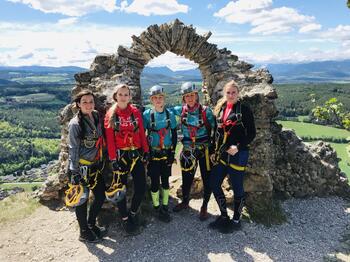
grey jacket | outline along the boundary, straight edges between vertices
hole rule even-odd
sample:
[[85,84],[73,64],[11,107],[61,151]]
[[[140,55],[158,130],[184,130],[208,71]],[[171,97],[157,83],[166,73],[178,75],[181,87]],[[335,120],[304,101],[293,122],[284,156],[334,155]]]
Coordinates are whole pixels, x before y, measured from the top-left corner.
[[[81,136],[82,129],[79,124],[78,115],[75,115],[70,121],[68,127],[69,132],[68,136],[69,158],[69,169],[73,171],[79,170],[79,159],[83,158],[82,159],[90,161],[94,161],[98,153],[98,149],[96,146],[97,139],[103,135],[100,123],[96,124],[87,116],[83,116],[82,122],[84,126],[85,132],[83,140]],[[100,122],[98,115],[98,113],[94,111],[94,114],[98,120]]]

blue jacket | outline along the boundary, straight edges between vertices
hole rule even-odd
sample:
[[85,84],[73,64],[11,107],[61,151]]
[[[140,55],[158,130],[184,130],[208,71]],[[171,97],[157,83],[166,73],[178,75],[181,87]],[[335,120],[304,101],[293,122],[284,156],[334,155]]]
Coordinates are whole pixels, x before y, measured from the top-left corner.
[[[183,137],[182,142],[184,146],[192,146],[192,137],[195,137],[195,145],[209,145],[211,138],[211,134],[208,134],[208,129],[214,131],[216,123],[215,118],[212,111],[210,107],[199,105],[195,106],[194,110],[188,109],[186,105],[171,107],[171,111],[178,116],[180,116],[181,130]],[[199,114],[200,106],[202,109],[202,117]],[[203,117],[204,113],[206,117]],[[187,116],[187,119],[183,119]]]
[[[165,109],[162,113],[157,112],[153,109],[146,109],[143,114],[143,122],[144,126],[147,131],[147,135],[149,143],[151,149],[156,147],[159,148],[160,146],[160,133],[163,132],[164,136],[164,141],[163,147],[168,148],[172,146],[172,140],[171,129],[176,129],[177,125],[175,116],[171,110]],[[168,125],[167,120],[167,116],[165,110],[167,110],[169,114],[169,127],[170,128],[166,129]],[[154,117],[154,122],[152,127],[152,121],[151,117],[153,111]]]

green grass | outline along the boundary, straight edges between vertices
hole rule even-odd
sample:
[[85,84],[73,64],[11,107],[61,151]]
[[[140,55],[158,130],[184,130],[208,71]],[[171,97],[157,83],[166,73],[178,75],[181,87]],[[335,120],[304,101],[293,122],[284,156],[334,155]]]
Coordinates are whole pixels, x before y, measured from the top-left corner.
[[[285,128],[289,128],[295,130],[296,134],[301,137],[302,136],[309,136],[317,138],[322,137],[326,139],[331,137],[342,138],[350,138],[350,132],[346,130],[330,127],[306,123],[287,121],[276,121],[280,124]],[[339,166],[341,170],[345,173],[350,181],[350,156],[347,148],[349,145],[349,143],[330,143],[332,147],[336,150],[338,158],[340,158]]]
[[11,189],[17,187],[23,188],[25,191],[26,192],[32,192],[34,187],[40,188],[43,184],[42,182],[24,182],[22,183],[6,183],[0,184],[0,188],[3,189]]
[[338,158],[339,158],[342,160],[339,162],[339,166],[342,171],[346,174],[350,182],[350,157],[348,153],[346,147],[347,149],[348,144],[342,144],[334,143],[330,143],[332,147],[336,150]]
[[68,81],[72,81],[71,77],[67,76],[67,74],[61,74],[63,75],[55,74],[57,75],[33,76],[29,76],[16,78],[12,78],[11,81],[15,81],[21,83],[28,83],[35,82],[52,83]]
[[308,123],[295,122],[289,121],[276,121],[280,124],[285,128],[291,129],[295,130],[298,136],[322,137],[327,138],[327,137],[342,138],[346,138],[350,137],[350,132],[346,130],[325,126]]
[[16,101],[20,103],[33,102],[46,102],[51,101],[55,99],[55,95],[50,94],[46,93],[38,93],[34,94],[31,94],[23,96],[15,96],[13,97]]
[[21,193],[13,195],[4,199],[4,200],[0,201],[0,224],[6,223],[7,222],[16,221],[20,219],[22,219],[32,214],[40,205],[37,200],[36,200],[32,198],[30,193],[26,192],[22,193]]

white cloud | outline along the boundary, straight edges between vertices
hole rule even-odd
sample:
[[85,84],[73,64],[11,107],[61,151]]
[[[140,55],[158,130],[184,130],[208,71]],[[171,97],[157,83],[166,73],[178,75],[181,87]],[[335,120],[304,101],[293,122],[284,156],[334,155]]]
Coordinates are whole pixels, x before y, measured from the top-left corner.
[[170,15],[178,13],[187,13],[189,9],[190,8],[186,5],[180,4],[175,0],[134,0],[128,7],[126,1],[122,1],[122,6],[121,10],[126,12],[129,13],[136,13],[140,15],[148,16],[153,15]]
[[213,9],[214,5],[211,3],[210,2],[207,6],[207,9]]
[[317,31],[321,29],[322,26],[319,24],[312,23],[307,25],[306,25],[302,27],[299,29],[299,33],[308,33],[313,31]]
[[77,23],[79,18],[77,17],[69,17],[71,18],[67,18],[58,20],[58,23],[57,23],[59,26],[70,25]]
[[[97,53],[115,53],[119,45],[129,46],[132,42],[131,37],[133,34],[138,35],[145,29],[140,27],[128,27],[88,24],[74,25],[45,24],[21,24],[4,22],[0,22],[0,64],[16,66],[38,64],[52,66],[74,65],[85,67],[89,67]],[[23,56],[32,52],[33,56],[23,60]],[[13,48],[8,49],[9,45]]]
[[82,16],[88,13],[99,11],[104,10],[102,11],[112,12],[119,9],[116,5],[116,0],[73,0],[75,1],[69,0],[6,0],[14,3],[22,3],[29,6],[34,9],[39,10],[45,13],[58,13],[69,16]]
[[166,53],[151,60],[147,66],[154,67],[166,66],[172,70],[175,71],[191,69],[197,68],[198,66],[199,65],[181,56],[179,56],[171,52],[166,52]]
[[[214,16],[224,19],[227,23],[244,24],[248,23],[253,27],[250,33],[253,34],[258,34],[267,35],[277,33],[286,33],[291,31],[295,28],[302,28],[307,26],[315,28],[318,24],[314,23],[315,18],[311,16],[302,15],[295,9],[286,7],[272,8],[272,0],[238,0],[237,2],[231,1],[224,7],[214,14]],[[312,26],[308,25],[312,24]]]
[[303,63],[317,61],[339,60],[350,59],[350,49],[340,49],[322,50],[318,48],[310,48],[309,50],[301,51],[303,52],[298,51],[284,52],[276,52],[272,53],[260,54],[250,52],[246,52],[238,53],[237,54],[241,60],[249,61],[254,64],[272,63]]
[[35,55],[31,52],[26,54],[20,56],[20,57],[17,58],[19,59],[28,59],[33,57]]

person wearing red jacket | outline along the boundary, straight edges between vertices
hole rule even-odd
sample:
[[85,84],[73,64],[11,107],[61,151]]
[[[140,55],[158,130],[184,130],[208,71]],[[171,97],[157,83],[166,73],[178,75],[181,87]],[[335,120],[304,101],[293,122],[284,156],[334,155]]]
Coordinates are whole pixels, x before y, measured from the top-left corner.
[[[109,159],[112,163],[113,175],[113,180],[111,186],[107,189],[106,194],[107,199],[117,203],[118,209],[122,218],[122,224],[126,232],[133,235],[140,233],[138,218],[137,214],[146,190],[145,166],[149,157],[149,149],[146,137],[141,114],[139,110],[130,103],[131,97],[130,87],[124,84],[121,84],[117,86],[113,96],[115,103],[111,107],[106,114],[104,123],[106,135],[106,139]],[[126,191],[127,179],[127,174],[131,174],[133,178],[134,192],[129,213],[127,210]]]

